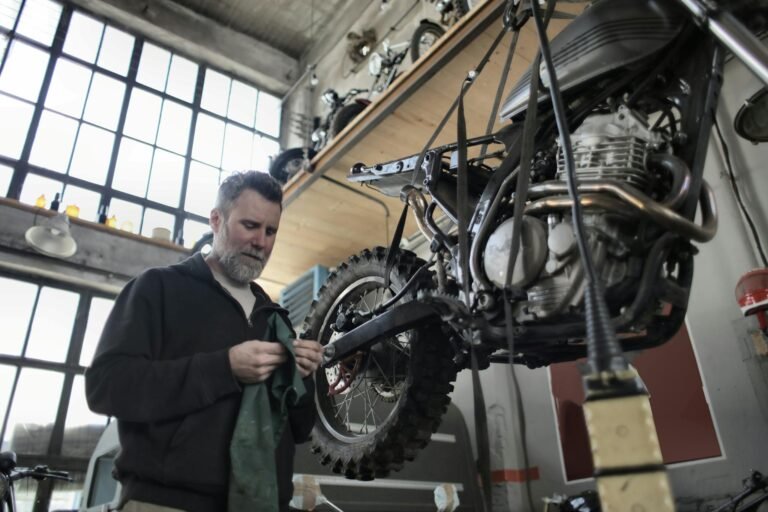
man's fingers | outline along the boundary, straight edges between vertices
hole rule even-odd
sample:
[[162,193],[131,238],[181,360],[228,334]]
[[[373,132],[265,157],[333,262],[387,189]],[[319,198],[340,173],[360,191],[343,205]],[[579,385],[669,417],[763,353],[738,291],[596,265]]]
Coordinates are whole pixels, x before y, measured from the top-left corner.
[[283,354],[285,351],[285,349],[281,343],[261,341],[259,340],[252,340],[246,342],[251,350],[257,353],[278,354]]

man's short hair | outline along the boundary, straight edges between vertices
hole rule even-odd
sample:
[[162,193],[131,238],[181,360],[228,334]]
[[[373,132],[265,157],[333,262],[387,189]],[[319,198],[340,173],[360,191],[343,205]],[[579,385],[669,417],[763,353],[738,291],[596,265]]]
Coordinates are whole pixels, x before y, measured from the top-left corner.
[[251,171],[237,172],[233,173],[224,180],[219,187],[215,208],[219,210],[224,216],[228,215],[232,208],[234,203],[244,190],[249,189],[259,193],[267,200],[278,204],[282,207],[282,188],[279,182],[267,173],[250,170]]

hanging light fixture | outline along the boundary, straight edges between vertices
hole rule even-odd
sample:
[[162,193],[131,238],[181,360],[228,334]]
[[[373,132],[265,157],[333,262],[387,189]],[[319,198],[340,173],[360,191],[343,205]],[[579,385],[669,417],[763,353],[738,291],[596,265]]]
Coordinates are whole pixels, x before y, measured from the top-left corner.
[[66,214],[61,213],[48,219],[40,225],[35,225],[31,227],[26,231],[25,236],[26,241],[32,248],[41,253],[49,256],[63,258],[68,258],[75,254],[78,245],[70,233],[70,221]]

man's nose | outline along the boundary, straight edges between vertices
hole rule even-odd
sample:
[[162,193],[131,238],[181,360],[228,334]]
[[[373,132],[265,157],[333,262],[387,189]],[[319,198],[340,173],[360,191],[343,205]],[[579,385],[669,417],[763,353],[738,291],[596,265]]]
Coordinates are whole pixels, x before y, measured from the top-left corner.
[[253,247],[260,249],[264,248],[265,237],[265,233],[261,230],[256,230],[252,235],[250,242]]

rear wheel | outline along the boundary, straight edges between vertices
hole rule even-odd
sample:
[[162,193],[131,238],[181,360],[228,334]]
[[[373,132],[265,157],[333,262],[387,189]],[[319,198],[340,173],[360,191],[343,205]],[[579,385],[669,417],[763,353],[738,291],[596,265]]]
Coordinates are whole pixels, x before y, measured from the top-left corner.
[[273,161],[269,170],[270,175],[283,184],[303,169],[309,168],[309,161],[316,155],[316,151],[311,148],[293,148],[280,153]]
[[[448,394],[454,389],[451,383],[456,377],[452,348],[438,323],[412,329],[377,343],[369,349],[356,353],[335,366],[315,373],[317,418],[313,433],[313,451],[320,454],[322,464],[331,465],[333,471],[349,478],[367,480],[388,475],[390,471],[400,469],[405,461],[415,458],[417,451],[425,446],[438,426],[450,400]],[[347,318],[356,315],[363,317],[398,292],[423,262],[409,252],[402,252],[392,272],[390,288],[385,289],[386,249],[380,247],[353,257],[331,274],[311,308],[303,329],[325,346],[342,334],[335,329],[340,313]],[[414,300],[417,289],[432,286],[431,276],[427,275],[402,301]]]
[[416,62],[421,56],[425,54],[430,47],[434,45],[437,40],[444,35],[445,30],[437,24],[430,22],[423,22],[417,27],[412,36],[410,46],[410,50],[412,62]]
[[356,117],[365,109],[367,105],[359,103],[355,101],[340,108],[333,120],[331,127],[331,137],[333,138],[339,133]]

